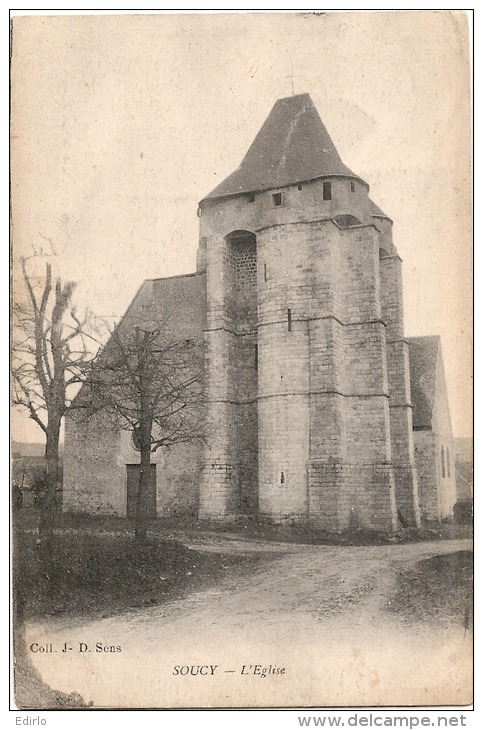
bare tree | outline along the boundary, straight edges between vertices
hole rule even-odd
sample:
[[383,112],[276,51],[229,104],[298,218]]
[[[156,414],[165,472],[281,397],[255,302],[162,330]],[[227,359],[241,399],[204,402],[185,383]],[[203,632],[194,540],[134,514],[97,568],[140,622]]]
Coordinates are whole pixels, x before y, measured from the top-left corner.
[[13,308],[12,373],[13,389],[13,404],[27,411],[30,418],[40,427],[45,437],[46,487],[43,499],[39,532],[41,543],[50,549],[53,530],[56,495],[59,479],[59,440],[62,419],[70,406],[87,363],[93,356],[89,353],[88,340],[94,338],[88,332],[88,315],[80,318],[72,301],[76,284],[70,281],[63,284],[60,278],[53,279],[51,265],[46,263],[44,277],[35,277],[28,272],[26,258],[21,258],[22,277],[25,288],[25,297],[21,298],[19,290]]
[[93,364],[78,399],[78,405],[86,410],[88,415],[103,411],[119,428],[131,431],[140,455],[140,471],[136,502],[135,541],[142,542],[146,539],[148,512],[147,496],[150,474],[151,455],[162,447],[168,448],[178,444],[205,440],[201,405],[203,396],[203,360],[200,348],[193,340],[178,338],[168,329],[167,321],[130,328],[125,320],[111,335],[109,342]]

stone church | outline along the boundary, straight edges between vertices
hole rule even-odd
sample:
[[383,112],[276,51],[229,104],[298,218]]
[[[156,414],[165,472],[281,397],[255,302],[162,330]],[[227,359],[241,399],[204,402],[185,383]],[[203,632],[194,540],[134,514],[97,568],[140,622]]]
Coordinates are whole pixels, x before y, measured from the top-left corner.
[[[401,526],[450,517],[456,499],[453,440],[439,337],[405,338],[404,331],[401,260],[392,241],[392,221],[369,197],[369,184],[350,170],[342,161],[308,93],[277,100],[239,167],[199,203],[200,233],[196,273],[144,281],[119,327],[132,327],[133,318],[170,311],[175,318],[177,333],[204,344],[207,445],[183,444],[154,453],[151,480],[151,516],[190,515],[209,520],[231,520],[243,514],[274,522],[308,522],[325,530],[337,531],[357,526],[391,532]],[[132,516],[139,470],[139,456],[130,433],[114,430],[101,419],[84,423],[72,416],[67,418],[64,465],[64,510]]]

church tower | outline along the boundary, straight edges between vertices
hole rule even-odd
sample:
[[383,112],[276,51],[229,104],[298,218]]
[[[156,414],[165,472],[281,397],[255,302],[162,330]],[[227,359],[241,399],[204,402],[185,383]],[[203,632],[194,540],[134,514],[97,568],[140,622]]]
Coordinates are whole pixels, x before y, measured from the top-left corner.
[[227,519],[241,513],[254,513],[273,521],[309,521],[328,531],[355,526],[391,531],[397,528],[399,515],[412,524],[419,524],[417,478],[414,463],[408,350],[403,331],[401,261],[392,242],[392,221],[369,199],[369,185],[344,165],[308,94],[302,94],[277,101],[238,169],[200,202],[200,241],[197,269],[207,274],[207,321],[205,334],[208,441],[204,456],[200,500],[200,518]]

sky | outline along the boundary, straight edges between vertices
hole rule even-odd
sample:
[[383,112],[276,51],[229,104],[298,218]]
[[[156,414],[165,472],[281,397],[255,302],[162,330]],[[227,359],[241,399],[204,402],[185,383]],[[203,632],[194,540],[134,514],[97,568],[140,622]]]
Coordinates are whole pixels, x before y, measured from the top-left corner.
[[[51,262],[60,276],[77,281],[76,299],[80,308],[88,306],[97,317],[118,320],[144,279],[194,272],[198,234],[197,203],[238,166],[276,100],[294,93],[309,93],[344,163],[370,185],[372,199],[394,220],[394,241],[403,260],[406,336],[441,335],[454,436],[471,436],[472,295],[471,254],[470,87],[466,17],[463,12],[394,12],[105,15],[15,17],[13,26],[11,152],[14,280],[18,273],[17,258],[41,247],[56,252]],[[16,416],[12,436],[21,440],[41,440],[42,434],[36,425]]]

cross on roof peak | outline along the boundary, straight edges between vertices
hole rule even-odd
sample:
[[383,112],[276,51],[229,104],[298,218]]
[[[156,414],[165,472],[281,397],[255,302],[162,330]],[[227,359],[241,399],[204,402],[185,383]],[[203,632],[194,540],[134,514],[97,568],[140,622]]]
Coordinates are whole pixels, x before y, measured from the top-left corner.
[[291,95],[294,96],[295,94],[295,89],[294,80],[295,78],[299,78],[294,72],[293,64],[292,64],[291,68],[291,72],[288,76],[284,77],[291,80]]

